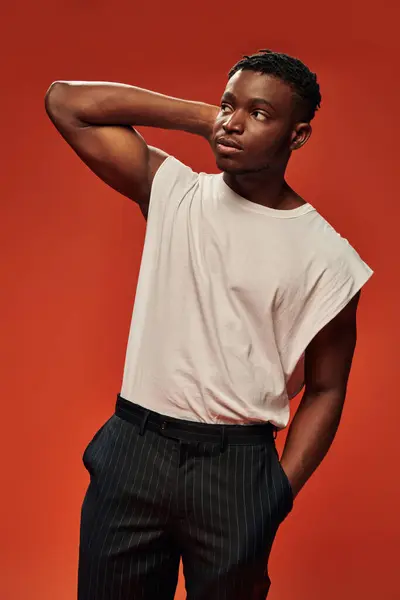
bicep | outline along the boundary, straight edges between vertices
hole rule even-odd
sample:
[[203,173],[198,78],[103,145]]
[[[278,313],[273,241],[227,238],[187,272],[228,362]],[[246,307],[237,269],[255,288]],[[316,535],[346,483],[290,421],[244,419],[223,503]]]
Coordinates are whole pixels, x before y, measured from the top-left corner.
[[165,152],[153,147],[149,147],[141,135],[129,125],[89,125],[81,122],[70,112],[53,110],[50,101],[46,107],[50,118],[62,136],[81,159],[94,173],[108,185],[117,191],[138,203],[143,213],[147,214],[152,182],[155,174],[162,163],[168,156]]
[[340,394],[345,393],[354,353],[356,345],[357,335],[356,315],[360,295],[359,291],[341,312],[335,317],[316,335],[307,348],[305,354],[305,381],[306,391],[317,393],[329,390],[337,390]]

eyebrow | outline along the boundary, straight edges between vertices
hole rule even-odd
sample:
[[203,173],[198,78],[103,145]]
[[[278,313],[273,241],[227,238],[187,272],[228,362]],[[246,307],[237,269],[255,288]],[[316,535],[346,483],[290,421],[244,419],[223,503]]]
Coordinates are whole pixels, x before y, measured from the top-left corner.
[[[266,106],[276,112],[276,110],[274,106],[269,102],[265,99],[260,97],[254,97],[256,98],[251,98],[249,101],[249,105],[262,104]],[[233,93],[229,92],[225,92],[222,97],[222,99],[230,100],[231,101],[235,101],[236,99],[235,95]]]

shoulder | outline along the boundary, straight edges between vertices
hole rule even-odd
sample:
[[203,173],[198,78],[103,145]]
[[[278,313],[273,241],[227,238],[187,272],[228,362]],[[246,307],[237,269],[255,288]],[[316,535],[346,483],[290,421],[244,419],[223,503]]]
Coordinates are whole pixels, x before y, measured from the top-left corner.
[[153,178],[151,189],[149,208],[149,213],[159,207],[168,206],[171,208],[178,203],[189,194],[195,195],[198,189],[203,186],[215,176],[196,171],[189,165],[172,155],[168,155],[162,162],[157,169]]
[[158,168],[154,175],[152,183],[150,200],[153,201],[159,196],[165,198],[171,195],[178,196],[182,193],[189,187],[195,184],[198,180],[199,174],[189,166],[172,155],[168,155]]
[[169,178],[175,179],[192,177],[196,176],[197,178],[198,173],[189,166],[172,155],[168,155],[163,161],[160,165],[155,173],[154,177],[153,182],[157,180],[165,180]]
[[161,193],[165,196],[166,193],[180,194],[181,192],[197,185],[201,187],[214,186],[221,175],[216,174],[212,174],[196,170],[184,162],[172,155],[168,155],[163,161],[155,173],[152,186],[152,194],[155,195]]
[[345,261],[360,257],[357,251],[351,244],[349,240],[341,235],[338,230],[333,227],[316,209],[310,214],[309,229],[309,233],[312,241],[319,250],[320,256],[329,261]]
[[314,257],[314,261],[318,264],[320,272],[322,275],[322,281],[329,282],[338,286],[350,284],[356,288],[360,287],[372,276],[373,272],[369,266],[361,257],[357,250],[351,244],[348,239],[344,238],[318,211],[314,211],[313,218],[311,225],[311,234],[312,242],[315,246]]

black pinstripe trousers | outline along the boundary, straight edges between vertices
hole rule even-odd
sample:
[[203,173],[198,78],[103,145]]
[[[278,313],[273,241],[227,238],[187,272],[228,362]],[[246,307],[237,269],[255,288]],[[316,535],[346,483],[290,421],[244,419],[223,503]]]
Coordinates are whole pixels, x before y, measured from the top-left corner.
[[179,563],[182,559],[188,600],[265,600],[270,586],[267,565],[272,544],[279,526],[292,508],[293,498],[289,482],[280,464],[275,445],[273,427],[269,424],[243,426],[202,424],[172,419],[147,410],[118,396],[115,414],[98,431],[84,452],[83,461],[90,475],[90,482],[82,507],[79,563],[78,600],[173,600],[177,584]]

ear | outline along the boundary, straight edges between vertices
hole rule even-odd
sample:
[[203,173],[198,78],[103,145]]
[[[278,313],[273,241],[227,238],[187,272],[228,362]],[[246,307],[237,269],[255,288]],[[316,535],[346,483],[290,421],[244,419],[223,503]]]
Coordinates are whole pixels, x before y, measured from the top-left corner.
[[312,128],[310,124],[311,123],[301,122],[296,124],[292,132],[290,149],[291,151],[296,150],[302,147],[307,142],[310,137],[312,132]]

